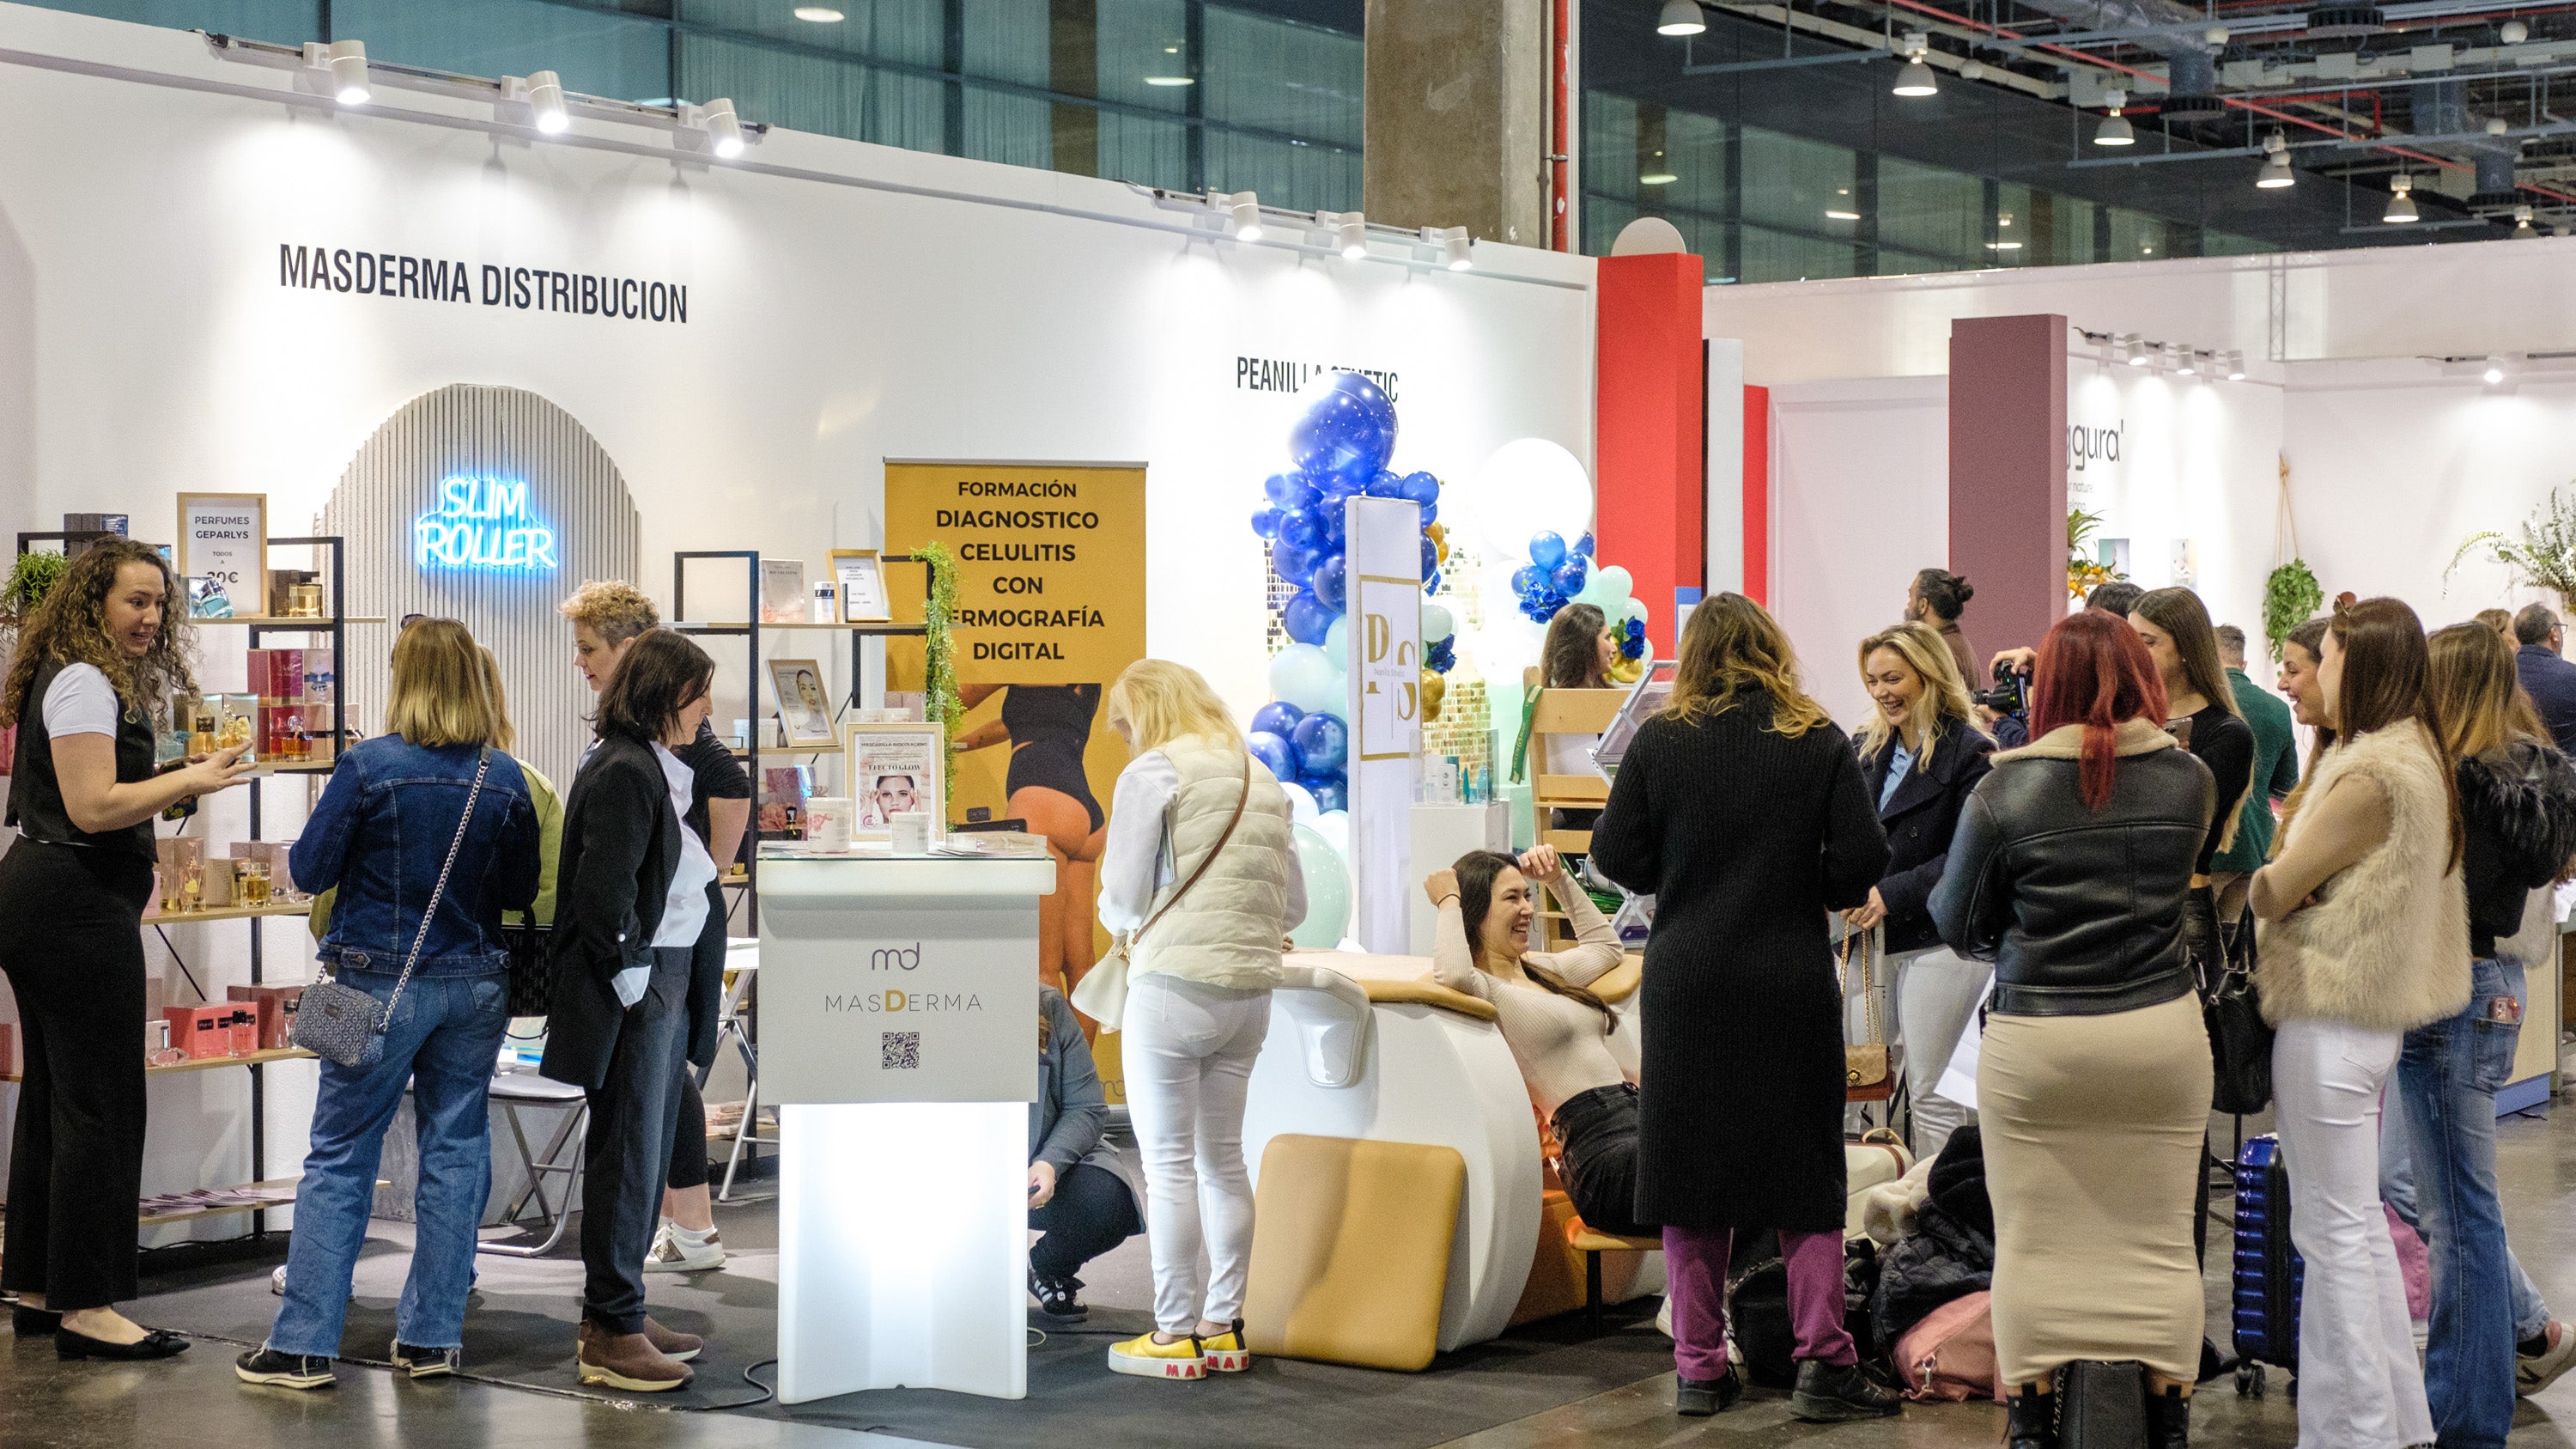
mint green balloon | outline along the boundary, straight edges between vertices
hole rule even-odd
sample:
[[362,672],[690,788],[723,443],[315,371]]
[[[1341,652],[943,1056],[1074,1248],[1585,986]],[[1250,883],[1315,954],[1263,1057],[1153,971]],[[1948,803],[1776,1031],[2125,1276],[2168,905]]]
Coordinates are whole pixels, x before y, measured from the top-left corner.
[[1335,618],[1329,627],[1320,646],[1337,671],[1346,674],[1349,668],[1349,648],[1348,644],[1349,616],[1345,614]]
[[1346,933],[1352,902],[1352,890],[1347,867],[1327,839],[1311,825],[1299,824],[1293,827],[1294,842],[1305,885],[1307,912],[1304,921],[1289,933],[1300,950],[1331,950],[1338,946]]

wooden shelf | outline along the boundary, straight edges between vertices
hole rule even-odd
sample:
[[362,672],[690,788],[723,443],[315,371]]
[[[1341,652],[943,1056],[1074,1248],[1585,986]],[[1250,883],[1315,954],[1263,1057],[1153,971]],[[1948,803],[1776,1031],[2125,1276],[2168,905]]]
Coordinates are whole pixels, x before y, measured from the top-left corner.
[[350,617],[335,619],[328,617],[253,616],[237,615],[217,617],[188,617],[186,623],[207,626],[255,626],[288,629],[302,628],[325,633],[336,625],[381,625],[389,621],[383,617]]
[[[315,1059],[314,1053],[298,1048],[262,1050],[247,1056],[197,1059],[166,1065],[148,1065],[143,1069],[147,1076],[188,1073],[217,1069],[258,1066],[282,1061]],[[0,1077],[0,1082],[17,1083],[23,1080],[22,1074],[13,1073]]]
[[144,924],[158,926],[259,918],[310,915],[312,901],[291,904],[274,904],[264,907],[224,907],[192,912],[178,913],[165,912],[159,915],[144,917]]

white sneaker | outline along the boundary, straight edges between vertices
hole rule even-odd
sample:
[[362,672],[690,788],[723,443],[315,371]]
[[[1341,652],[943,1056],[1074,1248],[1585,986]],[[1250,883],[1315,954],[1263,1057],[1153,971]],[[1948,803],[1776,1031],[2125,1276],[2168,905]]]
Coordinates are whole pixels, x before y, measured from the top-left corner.
[[717,1230],[710,1228],[702,1240],[665,1219],[660,1226],[644,1264],[646,1271],[696,1272],[719,1268],[726,1260],[726,1253]]
[[2576,1364],[2576,1332],[2571,1332],[2565,1323],[2552,1319],[2547,1324],[2544,1335],[2547,1346],[2540,1355],[2524,1356],[2517,1353],[2516,1368],[2517,1394],[2526,1398],[2543,1390]]
[[287,1265],[281,1264],[274,1269],[270,1279],[270,1286],[273,1294],[282,1297],[286,1291],[287,1273]]

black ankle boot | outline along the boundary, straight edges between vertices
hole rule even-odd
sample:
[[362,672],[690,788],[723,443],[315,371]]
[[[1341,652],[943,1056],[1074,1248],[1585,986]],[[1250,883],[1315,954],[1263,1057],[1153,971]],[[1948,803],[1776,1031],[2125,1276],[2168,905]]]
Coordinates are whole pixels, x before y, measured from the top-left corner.
[[2010,1398],[2008,1408],[2007,1449],[2056,1449],[2059,1441],[2055,1425],[2055,1399],[2053,1395],[2040,1392],[2036,1386],[2026,1386]]
[[2177,1385],[2160,1391],[2150,1391],[2145,1400],[2145,1422],[2149,1449],[2188,1449],[2189,1435],[2190,1400]]

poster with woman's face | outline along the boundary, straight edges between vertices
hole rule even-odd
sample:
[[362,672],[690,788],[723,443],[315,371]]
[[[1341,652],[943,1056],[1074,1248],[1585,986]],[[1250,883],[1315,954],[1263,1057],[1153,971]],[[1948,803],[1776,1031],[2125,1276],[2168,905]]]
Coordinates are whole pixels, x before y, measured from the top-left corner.
[[854,734],[851,750],[853,792],[858,813],[856,829],[868,832],[887,832],[895,814],[936,811],[939,738],[935,729],[875,732],[863,729]]

